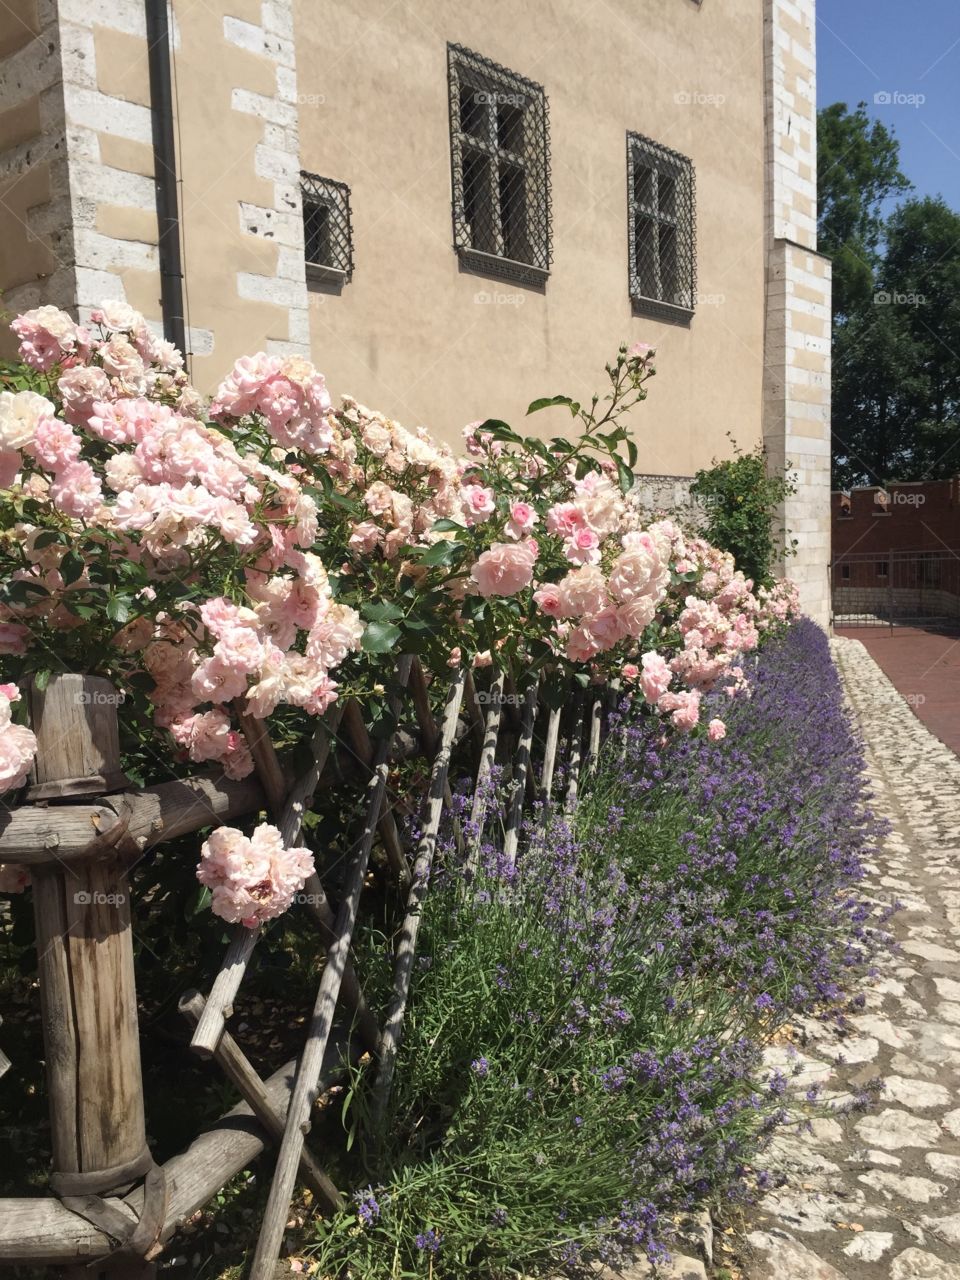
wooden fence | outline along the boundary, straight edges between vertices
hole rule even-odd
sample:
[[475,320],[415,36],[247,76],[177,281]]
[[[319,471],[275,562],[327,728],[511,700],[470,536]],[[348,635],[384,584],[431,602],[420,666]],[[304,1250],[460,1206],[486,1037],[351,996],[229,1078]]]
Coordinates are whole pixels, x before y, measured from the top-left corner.
[[[102,678],[62,674],[31,694],[31,718],[38,742],[35,776],[22,805],[0,816],[0,862],[22,864],[31,873],[53,1164],[47,1197],[0,1199],[0,1263],[57,1266],[68,1277],[149,1277],[166,1244],[181,1226],[270,1144],[279,1152],[250,1275],[252,1280],[272,1278],[296,1185],[300,1181],[328,1213],[345,1201],[307,1141],[314,1104],[364,1051],[375,1057],[372,1114],[381,1116],[388,1102],[412,976],[419,924],[443,814],[452,814],[451,758],[476,781],[469,822],[463,831],[452,817],[459,859],[466,875],[476,864],[490,769],[503,766],[503,845],[507,858],[516,859],[525,813],[535,803],[573,808],[583,773],[597,754],[612,689],[573,689],[564,708],[547,707],[536,680],[518,689],[500,673],[455,673],[443,691],[431,686],[417,658],[402,657],[391,708],[398,725],[416,728],[373,741],[355,700],[335,705],[317,728],[305,773],[290,781],[261,722],[240,717],[257,769],[247,780],[202,775],[135,790],[121,771],[116,693]],[[305,816],[334,759],[347,751],[361,764],[364,783],[360,831],[333,905],[315,872],[301,896],[326,957],[300,1055],[262,1080],[226,1026],[261,932],[238,925],[209,993],[185,992],[179,1008],[192,1029],[191,1049],[216,1065],[243,1100],[181,1153],[157,1166],[147,1146],[130,899],[130,869],[147,852],[177,837],[267,811],[288,847],[298,844]],[[387,1009],[371,1010],[350,953],[370,856],[381,849],[406,905],[395,948],[392,990]],[[430,763],[418,841],[409,849],[388,795],[388,773],[400,738]],[[556,794],[557,762],[565,754],[563,799]],[[12,1064],[0,1054],[0,1076]],[[350,1016],[335,1024],[338,1006]]]

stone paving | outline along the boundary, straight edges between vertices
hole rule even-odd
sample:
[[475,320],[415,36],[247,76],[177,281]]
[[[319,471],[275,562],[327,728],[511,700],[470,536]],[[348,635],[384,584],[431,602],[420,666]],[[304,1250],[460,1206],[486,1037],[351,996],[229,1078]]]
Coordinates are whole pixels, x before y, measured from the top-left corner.
[[[798,1127],[779,1136],[768,1161],[787,1174],[787,1182],[762,1200],[748,1239],[747,1276],[756,1280],[960,1280],[960,759],[925,728],[858,640],[833,640],[833,649],[854,713],[865,736],[876,807],[894,826],[872,866],[869,892],[879,900],[903,904],[893,923],[900,948],[879,960],[879,974],[864,985],[866,1005],[843,1034],[812,1019],[801,1022],[799,1048],[768,1050],[771,1064],[802,1068],[791,1084],[802,1112],[805,1089],[818,1081],[828,1107],[806,1108],[811,1131]],[[843,1107],[879,1076],[884,1084],[875,1104],[860,1110]]]

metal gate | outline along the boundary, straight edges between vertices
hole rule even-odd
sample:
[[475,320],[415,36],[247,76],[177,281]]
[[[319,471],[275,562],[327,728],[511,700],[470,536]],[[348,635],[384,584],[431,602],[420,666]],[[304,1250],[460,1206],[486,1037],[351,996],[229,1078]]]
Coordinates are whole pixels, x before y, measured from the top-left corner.
[[833,625],[846,627],[917,626],[960,630],[960,550],[943,549],[932,551],[897,551],[851,553],[836,556],[830,565],[832,616]]

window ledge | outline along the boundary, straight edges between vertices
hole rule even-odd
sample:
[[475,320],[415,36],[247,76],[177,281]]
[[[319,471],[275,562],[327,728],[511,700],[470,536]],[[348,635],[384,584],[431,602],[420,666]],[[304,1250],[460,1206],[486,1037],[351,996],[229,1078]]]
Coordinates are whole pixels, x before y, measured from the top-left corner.
[[342,269],[315,263],[308,262],[304,265],[307,281],[334,286],[338,290],[350,280],[350,273]]
[[475,273],[533,286],[543,289],[549,276],[549,271],[536,266],[466,247],[459,247],[455,249],[463,267]]
[[633,314],[678,325],[690,325],[694,315],[694,310],[647,297],[641,295],[631,294],[631,301]]

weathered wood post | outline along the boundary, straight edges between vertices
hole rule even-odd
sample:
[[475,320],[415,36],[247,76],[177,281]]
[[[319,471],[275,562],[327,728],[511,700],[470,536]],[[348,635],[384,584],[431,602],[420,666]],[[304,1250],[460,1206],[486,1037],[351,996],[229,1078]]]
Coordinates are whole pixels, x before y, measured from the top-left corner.
[[[33,896],[53,1157],[52,1187],[61,1198],[98,1197],[127,1190],[153,1167],[146,1141],[132,938],[129,876],[123,856],[114,839],[99,840],[91,829],[90,857],[68,863],[53,862],[33,870]],[[120,767],[117,705],[123,699],[108,680],[67,673],[53,677],[44,690],[31,689],[31,718],[38,745],[34,780],[26,799],[51,804],[123,789],[129,784]],[[109,1269],[110,1276],[141,1276],[151,1273],[130,1257]],[[85,1274],[98,1275],[96,1266]]]

